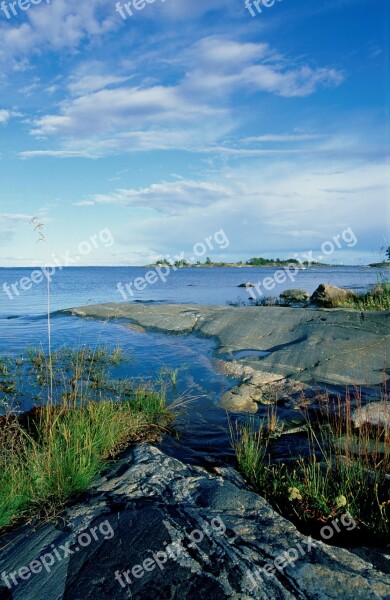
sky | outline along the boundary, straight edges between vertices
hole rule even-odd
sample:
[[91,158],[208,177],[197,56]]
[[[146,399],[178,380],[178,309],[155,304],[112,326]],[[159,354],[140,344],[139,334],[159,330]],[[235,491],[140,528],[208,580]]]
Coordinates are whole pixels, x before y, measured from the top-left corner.
[[287,258],[310,251],[318,254],[323,244],[350,228],[358,241],[353,247],[343,244],[326,262],[360,264],[378,261],[389,244],[389,123],[389,38],[390,6],[388,0],[262,0],[270,6],[243,0],[135,0],[126,7],[112,0],[21,0],[12,7],[4,0],[0,12],[0,266],[25,266],[49,264],[56,257],[67,257],[78,265],[143,265],[168,255],[190,254],[195,246],[222,229],[230,244],[213,247],[208,254],[213,260],[236,261],[258,256]]

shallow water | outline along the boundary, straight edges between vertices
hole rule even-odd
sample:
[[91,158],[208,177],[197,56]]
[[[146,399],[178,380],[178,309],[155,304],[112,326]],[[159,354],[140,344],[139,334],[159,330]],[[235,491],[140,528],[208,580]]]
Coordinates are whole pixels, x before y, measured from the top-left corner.
[[[223,459],[232,455],[226,412],[219,405],[222,394],[238,382],[215,371],[212,365],[215,342],[193,336],[169,336],[157,333],[142,333],[129,328],[124,322],[85,320],[55,312],[51,320],[53,350],[86,346],[93,349],[103,345],[109,348],[122,347],[127,362],[113,370],[112,376],[134,380],[156,380],[164,368],[179,369],[177,386],[169,391],[169,401],[181,396],[195,396],[188,405],[186,415],[182,418],[180,443],[169,442],[170,450],[184,459],[196,462],[207,455]],[[33,347],[48,352],[46,311],[47,293],[46,284],[36,285],[11,300],[3,290],[3,283],[9,284],[29,275],[30,269],[0,269],[0,354],[21,355]],[[166,284],[159,283],[138,296],[138,301],[224,304],[231,300],[248,298],[248,292],[236,286],[245,281],[256,281],[272,273],[274,269],[218,269],[183,269],[171,275]],[[53,311],[82,304],[123,300],[116,290],[117,282],[135,278],[145,273],[145,268],[75,268],[56,273],[51,284],[51,307]],[[378,280],[378,270],[356,267],[339,267],[330,269],[321,268],[300,272],[293,287],[302,287],[310,292],[321,282],[357,289],[364,289]],[[294,450],[284,438],[275,443],[274,453],[282,457],[294,454]],[[229,360],[251,356],[260,360],[266,353],[247,349],[225,357]],[[20,409],[27,410],[33,404],[27,391],[19,400]],[[267,408],[261,408],[259,417],[266,415]],[[244,417],[237,415],[239,421]]]
[[[177,385],[168,387],[168,400],[172,401],[182,396],[188,404],[180,421],[180,428],[182,434],[180,454],[190,460],[198,454],[212,454],[221,458],[232,454],[230,446],[226,415],[219,405],[220,396],[236,381],[215,372],[212,366],[212,358],[215,346],[214,342],[192,336],[168,336],[157,333],[142,333],[129,328],[124,323],[87,320],[60,314],[52,316],[52,349],[88,347],[92,349],[102,346],[113,350],[119,346],[123,349],[124,362],[115,367],[110,368],[110,374],[117,379],[127,379],[134,382],[149,381],[158,386],[157,380],[161,377],[161,371],[165,369],[178,369]],[[0,355],[26,356],[29,349],[33,347],[47,351],[47,322],[43,316],[10,320],[0,319]],[[34,405],[29,390],[25,390],[14,409],[27,410]]]

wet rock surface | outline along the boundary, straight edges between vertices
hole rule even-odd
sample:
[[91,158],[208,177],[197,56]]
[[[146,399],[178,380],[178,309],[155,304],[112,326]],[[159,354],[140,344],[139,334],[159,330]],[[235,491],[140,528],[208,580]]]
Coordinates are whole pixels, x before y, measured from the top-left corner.
[[185,305],[146,305],[130,303],[110,304],[86,306],[67,311],[74,315],[107,319],[123,319],[145,328],[173,334],[194,333],[217,339],[219,356],[243,350],[257,350],[270,353],[262,358],[247,357],[240,362],[258,372],[265,372],[309,383],[370,386],[382,384],[386,358],[390,353],[390,312],[367,312],[362,315],[361,311],[334,309],[298,309],[286,307],[250,307],[240,308]]
[[[383,567],[375,568],[370,561],[370,551],[361,550],[362,558],[346,550],[329,546],[320,541],[312,542],[298,532],[294,526],[274,512],[263,498],[246,489],[241,478],[233,468],[216,467],[212,473],[200,467],[187,466],[176,459],[169,457],[153,446],[147,444],[132,448],[104,476],[100,477],[78,503],[70,507],[56,524],[45,524],[36,529],[26,526],[2,538],[0,571],[8,576],[14,572],[18,582],[9,589],[3,582],[0,591],[1,599],[29,600],[140,599],[147,600],[162,599],[235,598],[241,600],[252,598],[374,600],[390,598],[390,576],[385,574],[386,559],[380,554]],[[46,554],[53,556],[50,567],[39,570],[36,561]],[[36,573],[22,571],[24,579],[18,576],[20,568],[33,566]]]
[[242,384],[242,385],[234,387],[222,396],[221,403],[222,408],[227,410],[241,412],[256,413],[258,409],[258,403],[260,403],[262,399],[262,392],[260,388],[252,384]]

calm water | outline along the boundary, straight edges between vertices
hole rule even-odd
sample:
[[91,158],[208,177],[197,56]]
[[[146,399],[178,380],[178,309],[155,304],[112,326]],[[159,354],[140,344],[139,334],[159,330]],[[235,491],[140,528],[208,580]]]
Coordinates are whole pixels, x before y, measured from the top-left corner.
[[[188,461],[208,454],[222,458],[231,454],[226,414],[219,406],[220,395],[237,382],[215,372],[212,366],[214,342],[192,336],[167,336],[156,333],[140,333],[127,328],[123,322],[103,322],[73,317],[57,313],[52,314],[52,348],[88,346],[92,348],[102,345],[112,348],[122,346],[127,361],[114,376],[132,379],[156,379],[163,368],[179,369],[178,386],[170,394],[170,400],[181,394],[198,396],[190,402],[182,439],[171,451]],[[237,285],[247,281],[255,282],[273,274],[274,269],[243,268],[239,269],[218,268],[214,269],[183,269],[171,275],[165,284],[159,282],[136,295],[132,300],[143,301],[212,304],[224,304],[228,301],[246,300],[249,294]],[[0,354],[22,354],[32,347],[40,347],[47,352],[47,329],[45,316],[47,297],[46,283],[36,284],[28,291],[22,291],[11,300],[5,292],[3,286],[12,284],[30,275],[32,269],[0,269]],[[70,268],[55,274],[51,285],[51,306],[53,311],[88,303],[124,301],[117,289],[118,282],[125,284],[146,273],[146,268]],[[321,268],[299,272],[295,282],[279,286],[271,293],[276,296],[284,289],[299,287],[311,292],[322,282],[362,291],[377,282],[380,273],[375,269],[356,267],[327,268]],[[19,400],[21,409],[30,408],[31,402],[27,394]]]
[[[199,268],[182,269],[169,275],[165,284],[160,279],[153,285],[148,286],[143,292],[135,291],[133,297],[127,294],[128,300],[208,304],[225,304],[238,298],[245,300],[249,297],[245,289],[236,287],[243,282],[257,282],[274,274],[275,268],[244,268]],[[52,297],[52,306],[54,310],[90,303],[125,301],[117,288],[119,282],[124,285],[134,282],[136,278],[144,276],[148,269],[135,267],[92,268],[69,268],[56,272],[51,285]],[[360,291],[377,282],[380,275],[379,269],[364,267],[345,267],[319,268],[299,272],[293,282],[288,279],[286,283],[278,285],[269,294],[277,297],[284,289],[295,288],[302,288],[312,293],[321,282]],[[33,270],[27,268],[19,269],[0,269],[0,316],[40,314],[45,311],[46,301],[46,283],[34,284],[29,291],[20,291],[17,296],[11,289],[12,300],[5,292],[3,287],[6,283],[10,286],[24,277],[29,277]]]

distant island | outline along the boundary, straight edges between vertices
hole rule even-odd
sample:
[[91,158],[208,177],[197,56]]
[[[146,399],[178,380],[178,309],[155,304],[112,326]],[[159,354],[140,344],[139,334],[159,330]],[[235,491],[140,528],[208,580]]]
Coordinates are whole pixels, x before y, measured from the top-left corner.
[[[226,267],[233,268],[256,267],[274,267],[278,268],[293,265],[299,268],[306,269],[312,267],[328,267],[361,266],[363,265],[348,265],[323,263],[315,261],[300,261],[294,258],[284,260],[279,258],[275,259],[270,259],[262,257],[255,257],[245,261],[232,262],[212,261],[208,256],[204,262],[198,261],[194,262],[183,259],[174,261],[170,261],[166,259],[159,259],[154,263],[146,265],[147,268],[154,268],[160,266],[174,266],[178,268],[207,268]],[[364,266],[379,268],[390,268],[390,262],[382,262],[378,263],[372,263]]]
[[306,269],[312,266],[331,267],[344,265],[334,265],[317,262],[299,261],[295,258],[284,260],[278,258],[276,259],[269,259],[261,257],[253,258],[250,259],[245,262],[241,261],[237,262],[214,262],[208,256],[204,262],[198,261],[194,263],[183,259],[171,262],[166,259],[161,259],[152,264],[146,266],[149,267],[156,267],[165,265],[180,268],[186,267],[193,268],[204,268],[227,267],[239,268],[250,267],[284,267],[292,264]]

